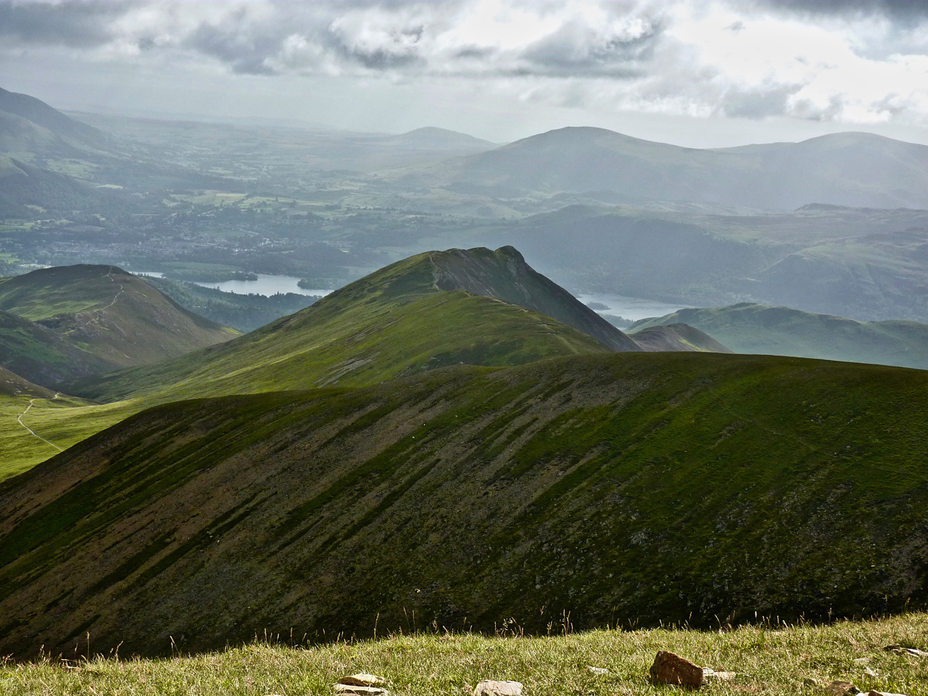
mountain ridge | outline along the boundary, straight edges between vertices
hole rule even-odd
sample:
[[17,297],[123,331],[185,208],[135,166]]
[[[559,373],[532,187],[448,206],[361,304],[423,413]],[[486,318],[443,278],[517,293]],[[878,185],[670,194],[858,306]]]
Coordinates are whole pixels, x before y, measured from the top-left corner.
[[928,208],[928,147],[869,134],[831,134],[801,142],[718,149],[695,149],[638,139],[601,128],[568,127],[532,136],[484,153],[393,173],[395,177],[436,187],[479,186],[489,190],[495,187],[505,196],[516,196],[517,192],[578,193],[611,190],[636,201],[683,201],[739,206],[745,208],[791,210],[812,203],[888,208],[901,207]]
[[[137,368],[100,378],[92,378],[67,385],[68,392],[97,400],[118,400],[133,394],[181,394],[203,396],[284,389],[303,389],[329,385],[365,386],[405,374],[460,363],[501,367],[558,355],[619,350],[640,351],[638,345],[554,283],[532,270],[515,249],[476,249],[421,253],[387,266],[324,297],[313,305],[221,346],[212,347],[151,368]],[[536,292],[549,314],[516,303]],[[587,332],[599,332],[603,340]]]
[[107,138],[103,132],[69,117],[37,98],[32,96],[13,92],[0,88],[0,111],[15,115],[51,133],[62,144],[72,148],[97,150],[106,146]]
[[765,615],[813,619],[920,608],[928,598],[923,574],[928,531],[920,511],[927,502],[922,472],[928,444],[920,435],[928,410],[928,372],[774,357],[677,353],[606,353],[554,359],[503,369],[455,366],[360,389],[260,394],[171,403],[143,412],[0,486],[0,651],[26,658],[40,649],[70,655],[90,631],[98,652],[121,646],[123,654],[167,654],[173,649],[197,652],[252,638],[256,631],[368,635],[378,621],[382,631],[398,630],[412,610],[423,624],[491,630],[505,616],[531,632],[539,632],[567,611],[578,629],[630,618],[647,625],[684,620],[697,627]]

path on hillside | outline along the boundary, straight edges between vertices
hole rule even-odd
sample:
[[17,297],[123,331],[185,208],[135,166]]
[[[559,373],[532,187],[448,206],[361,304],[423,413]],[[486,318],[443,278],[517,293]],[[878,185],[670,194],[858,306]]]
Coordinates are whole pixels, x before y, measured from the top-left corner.
[[[106,306],[101,308],[96,311],[103,311],[115,305],[119,298],[125,291],[125,287],[123,283],[119,281],[119,290],[116,294],[111,302]],[[112,276],[112,268],[108,271],[106,277],[110,279],[111,282],[117,282]]]
[[[120,297],[125,291],[125,286],[121,281],[117,281],[112,277],[112,268],[107,272],[106,276],[111,282],[118,283],[119,289],[112,300],[108,305],[92,310],[84,321],[86,326],[91,323],[97,323],[99,326],[99,315],[116,304]],[[77,331],[82,326],[76,326],[64,332],[63,335],[69,335]],[[73,315],[77,318],[82,316],[80,313]]]
[[[34,398],[30,400],[28,407],[22,413],[17,416],[17,420],[21,426],[27,430],[32,435],[43,442],[55,448],[59,451],[64,451],[63,448],[48,440],[40,436],[33,430],[23,422],[23,418],[28,414],[37,399]],[[61,393],[56,393],[53,399],[58,399]]]

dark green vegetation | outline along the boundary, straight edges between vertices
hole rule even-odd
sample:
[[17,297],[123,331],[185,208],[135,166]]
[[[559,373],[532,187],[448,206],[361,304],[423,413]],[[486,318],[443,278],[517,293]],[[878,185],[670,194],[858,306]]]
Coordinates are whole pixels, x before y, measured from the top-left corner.
[[[0,439],[0,478],[25,469],[53,453],[48,446],[63,448],[155,403],[204,396],[310,388],[327,385],[368,386],[394,377],[461,363],[496,366],[520,364],[547,357],[614,350],[640,350],[639,346],[545,277],[533,271],[515,249],[505,248],[492,252],[486,249],[437,251],[407,259],[344,288],[316,305],[222,346],[215,346],[169,361],[103,376],[93,375],[59,385],[63,391],[103,401],[130,399],[99,407],[65,400],[38,401],[30,407],[29,424],[37,435],[31,437],[20,427]],[[669,335],[662,345],[646,349],[693,350],[693,344]],[[5,406],[7,423],[23,410],[18,401]],[[47,350],[35,359],[39,367],[53,362],[57,354]],[[81,295],[76,289],[66,300],[79,304]],[[165,340],[153,332],[150,341]],[[44,299],[53,304],[53,294]]]
[[29,380],[48,386],[76,377],[105,372],[119,368],[156,362],[232,338],[237,333],[184,309],[144,281],[112,266],[72,266],[38,270],[25,275],[0,280],[0,364]]
[[813,618],[891,611],[925,604],[925,539],[928,373],[897,368],[760,356],[625,353],[564,358],[505,369],[453,367],[364,389],[242,396],[169,404],[140,414],[2,485],[0,535],[0,651],[32,656],[40,648],[71,653],[89,630],[98,651],[166,653],[173,638],[184,651],[219,647],[263,630],[312,635],[398,630],[413,611],[419,624],[488,628],[510,615],[528,630],[544,632],[567,612],[576,628],[634,619],[647,624],[669,619],[704,626],[761,614]]
[[150,277],[142,278],[183,307],[214,322],[246,332],[254,330],[284,316],[294,313],[309,306],[319,299],[318,297],[292,293],[274,295],[269,297],[255,294],[242,295],[199,286],[193,283]]
[[545,277],[532,270],[514,248],[492,251],[481,249],[429,252],[401,261],[334,292],[308,308],[228,343],[199,351],[164,364],[119,372],[107,377],[82,380],[68,386],[68,392],[103,401],[142,396],[159,400],[318,387],[336,383],[341,386],[366,386],[407,374],[461,363],[494,366],[516,365],[548,357],[612,350],[641,350],[634,342]]
[[928,325],[909,321],[862,322],[835,316],[809,313],[782,307],[774,307],[745,303],[726,307],[693,309],[685,309],[666,316],[637,322],[630,328],[636,341],[641,341],[641,334],[655,327],[671,325],[681,322],[706,332],[737,352],[806,357],[890,365],[928,369]]
[[54,393],[47,389],[32,383],[24,379],[18,375],[3,367],[0,367],[0,397],[13,397],[26,396],[49,399],[54,397]]

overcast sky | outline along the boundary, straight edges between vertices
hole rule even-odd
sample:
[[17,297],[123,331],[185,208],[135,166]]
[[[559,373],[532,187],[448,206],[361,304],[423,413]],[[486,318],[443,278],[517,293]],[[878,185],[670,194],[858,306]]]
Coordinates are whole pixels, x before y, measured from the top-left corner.
[[928,0],[641,0],[354,0],[185,2],[178,0],[0,0],[0,88],[31,94],[59,108],[107,112],[274,118],[349,129],[398,133],[430,124],[502,142],[569,125],[594,125],[649,139],[697,147],[802,139],[833,131],[865,130],[928,145]]

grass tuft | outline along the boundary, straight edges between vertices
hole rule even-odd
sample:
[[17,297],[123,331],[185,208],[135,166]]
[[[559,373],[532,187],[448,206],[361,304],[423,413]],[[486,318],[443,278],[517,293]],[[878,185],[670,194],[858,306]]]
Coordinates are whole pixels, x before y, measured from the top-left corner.
[[[263,634],[247,645],[210,653],[157,660],[120,658],[116,649],[108,655],[71,661],[42,657],[27,663],[0,663],[0,694],[118,694],[128,696],[155,694],[221,694],[239,696],[330,694],[337,678],[361,671],[387,677],[391,691],[398,695],[464,695],[481,679],[511,679],[523,682],[525,695],[574,696],[590,694],[677,694],[674,688],[649,684],[648,669],[657,650],[670,650],[702,666],[738,673],[734,680],[709,684],[705,690],[713,694],[823,694],[830,681],[850,681],[865,692],[869,689],[914,695],[928,692],[927,659],[884,650],[891,645],[928,647],[928,613],[910,613],[887,619],[839,622],[829,625],[789,625],[773,620],[731,630],[698,631],[681,628],[571,632],[567,621],[560,628],[566,633],[549,637],[525,637],[513,622],[503,622],[494,636],[432,630],[363,641],[344,638],[326,645],[306,645],[302,636]],[[590,667],[606,668],[606,674],[596,674]]]

